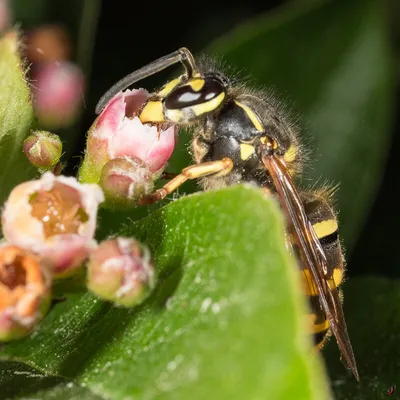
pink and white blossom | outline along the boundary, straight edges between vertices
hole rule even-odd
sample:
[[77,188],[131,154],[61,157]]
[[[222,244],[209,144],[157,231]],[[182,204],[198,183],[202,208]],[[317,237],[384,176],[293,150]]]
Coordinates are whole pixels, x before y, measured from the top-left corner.
[[150,95],[145,89],[129,90],[118,93],[108,104],[99,116],[89,131],[85,156],[80,172],[80,181],[99,183],[102,168],[109,160],[126,157],[141,160],[155,177],[159,176],[165,167],[176,145],[177,127],[172,125],[164,130],[155,126],[143,124],[136,115],[140,108]]
[[41,255],[52,265],[53,272],[55,277],[69,275],[85,261],[92,250],[96,248],[97,244],[94,238],[98,206],[105,198],[99,185],[89,184],[80,184],[74,177],[55,176],[47,171],[40,179],[26,182],[19,185],[13,189],[5,205],[2,215],[2,226],[5,239],[10,243],[32,251]]

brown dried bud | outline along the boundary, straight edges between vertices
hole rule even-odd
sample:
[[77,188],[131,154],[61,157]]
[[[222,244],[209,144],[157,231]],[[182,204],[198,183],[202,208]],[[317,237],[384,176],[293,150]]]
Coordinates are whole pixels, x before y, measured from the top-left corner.
[[117,304],[128,307],[132,307],[141,303],[151,292],[155,286],[156,282],[156,276],[154,268],[152,264],[149,249],[132,238],[125,238],[121,237],[102,242],[99,246],[91,255],[88,267],[88,280],[87,284],[89,289],[101,298],[112,301]]
[[72,50],[72,44],[68,32],[62,27],[58,25],[41,25],[28,33],[27,38],[27,56],[31,62],[37,63],[38,62],[50,62],[65,61],[71,58]]
[[15,246],[7,245],[0,248],[0,341],[8,341],[20,338],[28,334],[41,319],[48,310],[50,304],[51,296],[50,290],[51,286],[50,274],[38,255]]

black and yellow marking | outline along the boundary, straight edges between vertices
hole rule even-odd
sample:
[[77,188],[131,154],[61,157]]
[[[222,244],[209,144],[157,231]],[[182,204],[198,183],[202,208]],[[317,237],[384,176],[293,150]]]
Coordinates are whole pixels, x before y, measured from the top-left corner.
[[241,143],[240,146],[240,156],[243,161],[248,159],[250,157],[255,153],[255,148],[253,145],[245,143]]
[[188,82],[188,83],[192,89],[196,92],[198,92],[203,89],[203,88],[205,84],[205,80],[204,79],[196,78],[198,79],[193,79]]
[[142,123],[158,123],[165,122],[165,117],[163,107],[161,100],[149,100],[144,106],[139,115],[139,118]]
[[321,347],[327,334],[329,331],[329,322],[325,314],[322,310],[319,300],[319,296],[313,296],[309,298],[309,305],[311,313],[306,315],[307,321],[309,325],[309,333],[313,335],[314,344],[319,347]]
[[183,76],[180,77],[175,79],[174,79],[169,82],[163,86],[156,96],[160,98],[164,98],[168,95],[182,82]]
[[285,162],[286,163],[290,163],[294,162],[297,156],[297,147],[293,144],[292,143],[284,155],[283,158]]
[[236,105],[237,105],[242,108],[258,132],[263,133],[264,133],[264,128],[259,118],[253,110],[248,106],[236,100],[235,101]]
[[[303,202],[306,213],[315,231],[326,256],[328,270],[326,276],[328,284],[331,289],[335,289],[339,287],[343,280],[344,271],[343,262],[343,257],[339,239],[338,225],[335,213],[327,200],[322,196],[316,193],[308,192],[303,194]],[[318,291],[311,277],[310,272],[306,269],[301,270],[304,282],[304,292],[308,296],[311,312],[307,317],[310,325],[310,333],[312,333],[315,345],[319,348],[323,346],[329,334],[329,322],[320,304]]]
[[197,117],[213,112],[222,104],[224,99],[225,99],[226,93],[222,92],[214,98],[208,101],[191,107],[193,112]]

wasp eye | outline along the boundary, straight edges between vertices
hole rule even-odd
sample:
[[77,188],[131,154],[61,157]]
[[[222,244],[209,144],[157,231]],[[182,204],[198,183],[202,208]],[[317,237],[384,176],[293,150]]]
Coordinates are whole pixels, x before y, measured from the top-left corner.
[[170,93],[164,100],[164,104],[166,108],[171,110],[176,109],[181,109],[208,102],[212,100],[225,91],[223,85],[217,80],[213,78],[199,79],[194,79]]

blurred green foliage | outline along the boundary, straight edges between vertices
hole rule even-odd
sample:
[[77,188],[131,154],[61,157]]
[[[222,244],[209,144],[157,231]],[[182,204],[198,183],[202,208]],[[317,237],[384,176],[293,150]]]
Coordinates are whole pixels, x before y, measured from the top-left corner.
[[22,151],[22,144],[24,139],[29,135],[30,131],[35,125],[35,121],[32,107],[30,101],[30,93],[25,81],[25,67],[19,58],[18,51],[18,38],[14,33],[10,33],[7,37],[0,41],[0,80],[1,84],[0,101],[0,158],[1,162],[0,175],[0,204],[3,204],[12,188],[19,183],[35,176],[36,172],[34,168],[28,161]]

